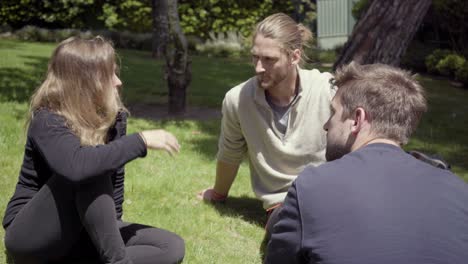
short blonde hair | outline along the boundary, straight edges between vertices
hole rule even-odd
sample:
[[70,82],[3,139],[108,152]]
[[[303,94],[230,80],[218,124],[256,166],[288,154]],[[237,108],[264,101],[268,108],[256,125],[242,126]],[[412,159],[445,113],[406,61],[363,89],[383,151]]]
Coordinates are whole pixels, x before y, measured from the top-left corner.
[[410,73],[388,65],[380,64],[359,65],[353,62],[338,69],[335,75],[335,80],[334,84],[339,87],[336,96],[343,107],[343,119],[349,118],[358,107],[364,108],[370,119],[372,132],[379,136],[383,136],[403,144],[407,143],[411,135],[416,129],[419,122],[422,116],[427,110],[427,105],[424,89]]

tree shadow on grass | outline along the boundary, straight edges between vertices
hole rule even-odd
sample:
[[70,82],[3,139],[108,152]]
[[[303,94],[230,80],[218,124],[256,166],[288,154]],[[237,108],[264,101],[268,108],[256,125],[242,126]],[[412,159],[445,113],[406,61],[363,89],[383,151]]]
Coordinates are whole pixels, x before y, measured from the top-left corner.
[[201,123],[200,125],[202,132],[209,135],[202,138],[196,137],[190,139],[191,148],[198,153],[204,154],[206,158],[211,159],[215,158],[218,150],[219,124],[218,122],[217,127],[218,127],[215,131],[211,130],[210,125],[205,123]]
[[[193,128],[187,128],[187,133],[191,134],[187,140],[192,150],[202,155],[206,158],[210,160],[215,159],[218,148],[218,140],[220,133],[220,119],[212,119],[202,120],[186,119],[191,120],[197,123],[197,129],[193,131]],[[182,128],[188,124],[182,120],[179,121],[175,121],[175,125]],[[167,124],[167,121],[164,121],[161,123],[163,126]],[[174,121],[171,121],[171,124],[174,124]]]
[[264,209],[263,209],[261,201],[257,199],[245,196],[239,197],[234,197],[230,196],[224,203],[214,203],[213,205],[216,210],[223,216],[238,218],[242,219],[249,223],[262,227],[264,227],[266,223],[266,214]]
[[[127,107],[131,114],[131,118],[140,118],[157,122],[163,127],[165,126],[172,125],[187,131],[187,140],[191,149],[209,159],[213,159],[217,153],[218,139],[220,132],[221,118],[221,114],[219,109],[199,107],[188,107],[187,115],[178,117],[167,115],[167,105],[155,104],[147,105],[137,104],[129,104]],[[189,122],[196,122],[196,128]]]
[[28,101],[36,87],[40,84],[44,76],[47,66],[48,58],[36,56],[22,56],[27,60],[24,64],[28,66],[26,69],[14,67],[4,67],[0,68],[0,101],[14,101],[22,103]]
[[[250,223],[261,227],[265,227],[267,218],[266,217],[266,213],[264,209],[260,200],[253,198],[245,196],[239,197],[235,197],[229,196],[225,203],[217,204],[212,204],[216,209],[222,216],[235,217],[239,217],[246,221]],[[260,258],[262,263],[264,259],[268,240],[267,236],[265,234],[259,247]]]
[[0,43],[0,49],[9,49],[16,48],[19,46],[17,45],[22,45],[22,43],[10,41],[6,41],[2,40]]

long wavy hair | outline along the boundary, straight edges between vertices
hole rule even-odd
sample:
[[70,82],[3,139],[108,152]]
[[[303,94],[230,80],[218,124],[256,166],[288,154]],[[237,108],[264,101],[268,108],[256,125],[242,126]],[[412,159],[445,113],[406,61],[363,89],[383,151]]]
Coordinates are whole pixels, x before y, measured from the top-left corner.
[[104,144],[107,140],[108,129],[114,124],[118,111],[126,111],[121,101],[118,89],[113,84],[114,74],[117,70],[116,55],[111,43],[100,36],[89,39],[84,39],[76,37],[69,38],[61,42],[54,51],[49,62],[45,80],[36,90],[31,98],[28,125],[37,109],[45,108],[64,117],[67,125],[80,140],[82,145],[93,145]]

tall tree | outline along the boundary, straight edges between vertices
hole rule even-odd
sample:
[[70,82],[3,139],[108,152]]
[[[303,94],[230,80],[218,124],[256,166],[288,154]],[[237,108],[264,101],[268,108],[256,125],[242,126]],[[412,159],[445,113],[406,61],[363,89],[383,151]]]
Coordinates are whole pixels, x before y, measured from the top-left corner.
[[153,32],[152,54],[153,58],[160,59],[164,56],[165,47],[167,43],[168,39],[169,28],[168,15],[168,2],[164,0],[165,1],[156,0],[152,0],[152,8]]
[[[159,10],[153,10],[154,31],[154,36],[161,37],[165,43],[160,43],[161,46],[155,45],[156,47],[160,47],[166,61],[165,68],[165,79],[167,80],[169,91],[169,114],[176,115],[181,115],[185,114],[186,108],[186,91],[191,81],[191,62],[188,56],[188,48],[187,41],[180,26],[177,4],[177,0],[152,0],[152,5],[154,9],[162,8]],[[157,23],[161,20],[160,24]]]
[[381,63],[398,66],[400,61],[429,8],[431,4],[432,0],[370,0],[371,2],[365,14],[361,16],[354,28],[352,33],[333,67],[334,71],[341,65],[354,61],[362,64]]

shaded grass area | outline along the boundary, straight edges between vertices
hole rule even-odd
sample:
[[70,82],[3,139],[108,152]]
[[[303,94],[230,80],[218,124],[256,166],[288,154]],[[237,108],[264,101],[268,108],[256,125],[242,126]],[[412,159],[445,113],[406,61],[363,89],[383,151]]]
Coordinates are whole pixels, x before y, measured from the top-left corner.
[[[223,205],[209,205],[202,203],[195,198],[197,192],[213,184],[215,168],[215,159],[220,120],[216,119],[200,121],[192,120],[152,120],[132,116],[128,124],[129,133],[155,128],[164,128],[175,134],[182,146],[180,155],[173,158],[161,152],[149,152],[146,158],[133,161],[126,166],[126,183],[124,217],[126,221],[148,224],[164,228],[180,234],[186,241],[186,263],[261,263],[261,244],[263,237],[264,213],[260,202],[254,198],[250,185],[248,166],[243,164],[231,192],[232,197]],[[7,203],[13,192],[21,164],[25,141],[24,124],[29,96],[43,78],[49,57],[54,45],[0,40],[0,154],[0,210],[3,214]],[[429,109],[415,135],[405,148],[422,150],[427,153],[442,155],[453,167],[453,171],[468,181],[468,91],[451,87],[447,81],[434,79],[429,76],[421,76],[421,81],[428,91]],[[231,87],[247,79],[253,72],[248,60],[240,60],[194,57],[192,62],[193,72],[193,82],[189,89],[188,103],[192,105],[219,108],[225,92]],[[167,89],[162,78],[162,62],[152,60],[149,53],[136,51],[121,50],[120,54],[122,65],[121,74],[124,84],[124,100],[128,106],[134,103],[163,104],[167,101]],[[6,262],[3,243],[4,231],[0,228],[0,263]]]
[[[33,90],[39,85],[45,74],[48,60],[56,44],[28,43],[10,40],[0,40],[0,101],[8,101],[27,102]],[[248,60],[209,58],[196,56],[192,58],[192,65],[193,79],[188,91],[188,104],[209,107],[219,107],[226,91],[252,74],[253,72]],[[127,104],[136,102],[140,103],[163,104],[167,102],[168,91],[166,82],[162,79],[164,61],[152,59],[149,52],[130,50],[119,50],[118,53],[121,66],[120,74],[124,84],[123,89],[123,98]]]
[[[191,84],[188,91],[188,104],[209,107],[219,107],[222,99],[229,88],[234,86],[252,74],[253,70],[247,60],[212,58],[196,56],[192,58],[192,72],[193,76]],[[163,67],[165,63],[163,60],[152,60],[148,52],[124,50],[119,52],[121,59],[122,65],[121,75],[124,82],[124,97],[127,103],[134,102],[156,104],[165,104],[168,99],[168,90],[166,82],[162,79]]]
[[452,165],[452,170],[468,182],[468,90],[465,90],[453,87],[445,80],[439,80],[435,79],[430,76],[421,76],[420,79],[422,84],[426,89],[428,93],[428,100],[429,110],[423,118],[416,132],[405,149],[417,149],[427,153],[440,155]]

